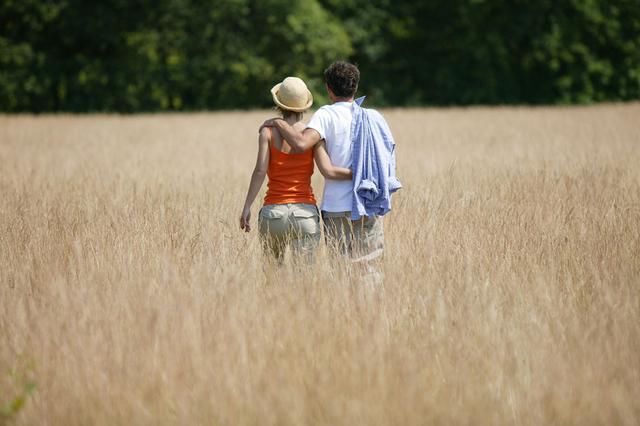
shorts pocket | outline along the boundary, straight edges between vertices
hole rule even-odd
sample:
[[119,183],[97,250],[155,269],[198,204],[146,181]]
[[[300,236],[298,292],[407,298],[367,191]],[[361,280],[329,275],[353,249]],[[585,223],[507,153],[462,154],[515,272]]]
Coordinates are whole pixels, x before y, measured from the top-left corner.
[[306,236],[319,234],[320,230],[320,220],[318,212],[314,206],[309,208],[302,208],[292,211],[293,220],[295,232]]
[[287,211],[286,207],[275,205],[270,205],[262,208],[259,213],[258,221],[260,233],[266,235],[270,235],[271,237],[284,235],[287,231],[288,226],[287,215]]
[[317,217],[319,213],[307,210],[296,210],[292,213],[294,217],[299,218],[310,218]]
[[270,208],[262,208],[259,214],[260,218],[269,219],[279,219],[284,217],[285,213],[285,212],[278,210],[277,210]]

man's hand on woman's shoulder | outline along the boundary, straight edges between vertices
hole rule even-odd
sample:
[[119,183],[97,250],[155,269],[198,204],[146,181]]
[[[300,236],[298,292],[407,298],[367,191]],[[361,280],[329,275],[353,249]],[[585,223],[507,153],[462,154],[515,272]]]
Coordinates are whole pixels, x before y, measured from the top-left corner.
[[259,128],[259,133],[265,128],[270,128],[277,127],[276,121],[285,121],[281,118],[277,117],[266,120]]

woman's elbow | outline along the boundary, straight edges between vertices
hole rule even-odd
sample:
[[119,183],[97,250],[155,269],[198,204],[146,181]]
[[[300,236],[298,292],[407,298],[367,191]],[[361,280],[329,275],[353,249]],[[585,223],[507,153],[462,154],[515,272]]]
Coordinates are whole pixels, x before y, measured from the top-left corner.
[[267,169],[265,168],[255,168],[253,172],[253,175],[258,178],[263,178],[265,177],[267,173]]
[[325,179],[330,179],[334,180],[339,179],[339,178],[334,170],[330,169],[325,169],[321,168],[320,171],[320,172]]
[[333,180],[351,180],[351,175],[349,172],[348,174],[340,171],[334,170],[332,170],[327,172],[328,173],[324,175],[325,178]]
[[352,171],[349,169],[339,169],[335,171],[336,176],[335,179],[344,180],[352,180]]

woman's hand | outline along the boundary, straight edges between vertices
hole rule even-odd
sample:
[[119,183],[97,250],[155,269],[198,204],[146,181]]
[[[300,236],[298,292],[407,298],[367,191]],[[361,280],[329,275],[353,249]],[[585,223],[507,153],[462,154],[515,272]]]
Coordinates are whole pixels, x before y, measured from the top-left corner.
[[250,232],[251,227],[250,226],[251,212],[250,208],[245,207],[242,212],[241,216],[240,217],[240,228],[244,230],[246,232]]

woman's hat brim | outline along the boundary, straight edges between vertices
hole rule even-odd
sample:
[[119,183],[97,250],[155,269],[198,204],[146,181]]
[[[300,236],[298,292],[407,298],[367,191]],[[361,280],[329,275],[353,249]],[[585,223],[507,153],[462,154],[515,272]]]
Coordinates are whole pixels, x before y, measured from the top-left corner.
[[274,103],[279,107],[284,110],[296,112],[303,112],[307,110],[312,106],[313,102],[313,96],[311,92],[307,89],[308,101],[306,105],[302,107],[296,107],[288,106],[284,104],[279,100],[277,95],[279,90],[282,83],[277,83],[271,90],[272,95]]

